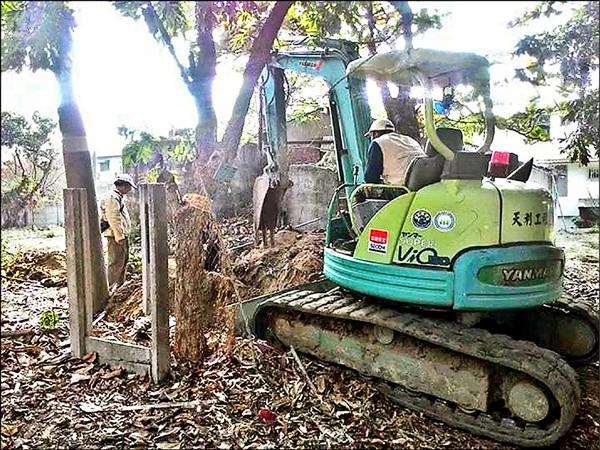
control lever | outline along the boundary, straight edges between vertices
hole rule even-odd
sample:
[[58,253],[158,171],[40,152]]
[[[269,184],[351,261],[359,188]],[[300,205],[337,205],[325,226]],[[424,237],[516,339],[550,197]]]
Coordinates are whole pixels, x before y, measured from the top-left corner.
[[353,184],[356,185],[357,185],[358,174],[359,172],[359,167],[358,165],[354,165],[353,168]]

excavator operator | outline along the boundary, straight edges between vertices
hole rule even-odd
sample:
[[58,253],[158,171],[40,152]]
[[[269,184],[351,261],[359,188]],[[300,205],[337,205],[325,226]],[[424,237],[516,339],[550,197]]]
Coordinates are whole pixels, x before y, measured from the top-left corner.
[[371,139],[371,143],[369,147],[368,152],[365,174],[365,183],[403,185],[405,181],[405,175],[410,164],[413,159],[420,156],[426,156],[418,142],[408,136],[396,133],[393,123],[387,119],[378,119],[374,121],[365,135]]

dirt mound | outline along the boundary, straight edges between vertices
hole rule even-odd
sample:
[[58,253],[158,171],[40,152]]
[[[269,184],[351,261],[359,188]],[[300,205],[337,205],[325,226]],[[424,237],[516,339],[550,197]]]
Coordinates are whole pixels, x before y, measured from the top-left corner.
[[43,285],[47,287],[62,287],[66,286],[67,282],[66,261],[64,252],[56,251],[28,251],[17,255],[2,268],[8,277],[38,281]]
[[303,233],[287,230],[282,230],[275,234],[275,247],[269,248],[255,248],[244,253],[234,263],[234,272],[237,278],[248,287],[242,296],[246,298],[256,295],[266,294],[312,281],[319,277],[322,271],[324,233]]
[[143,315],[142,304],[142,282],[141,277],[136,277],[128,280],[121,286],[117,290],[109,299],[106,309],[107,317],[111,320],[117,322],[123,322],[130,319],[139,317]]

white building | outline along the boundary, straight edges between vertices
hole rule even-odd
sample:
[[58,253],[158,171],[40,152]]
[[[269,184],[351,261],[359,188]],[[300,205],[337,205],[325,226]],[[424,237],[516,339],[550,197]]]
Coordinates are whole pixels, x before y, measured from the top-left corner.
[[586,167],[576,163],[570,162],[566,156],[560,152],[560,146],[558,139],[566,136],[570,129],[560,123],[560,118],[556,116],[550,119],[550,133],[552,141],[535,143],[530,145],[524,143],[522,137],[515,132],[503,130],[497,130],[492,147],[493,150],[508,151],[518,154],[520,160],[524,162],[533,156],[536,167],[532,176],[532,180],[543,184],[554,192],[556,200],[555,208],[557,217],[556,223],[562,228],[574,226],[573,219],[577,217],[585,217],[594,213],[593,208],[598,208],[599,202],[599,161],[593,149],[591,161]]
[[123,172],[122,163],[122,157],[119,153],[115,155],[94,156],[94,173],[96,192],[97,199],[103,198],[104,194],[114,188],[114,181],[117,175]]

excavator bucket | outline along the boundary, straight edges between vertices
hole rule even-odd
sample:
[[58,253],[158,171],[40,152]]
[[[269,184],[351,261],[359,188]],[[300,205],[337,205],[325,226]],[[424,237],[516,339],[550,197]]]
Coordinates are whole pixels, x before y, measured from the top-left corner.
[[267,245],[266,231],[269,230],[270,238],[270,245],[274,245],[274,232],[279,214],[282,195],[282,189],[279,187],[271,187],[270,183],[270,179],[268,175],[264,174],[256,178],[253,193],[254,222],[255,238],[258,244],[258,234],[261,229],[264,247]]

